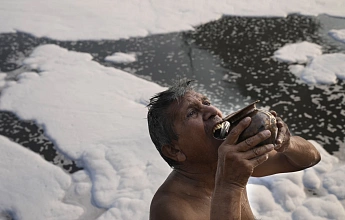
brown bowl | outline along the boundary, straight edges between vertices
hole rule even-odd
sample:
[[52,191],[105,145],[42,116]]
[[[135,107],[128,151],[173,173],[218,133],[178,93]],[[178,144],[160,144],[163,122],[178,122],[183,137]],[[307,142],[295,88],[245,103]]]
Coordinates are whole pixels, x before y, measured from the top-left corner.
[[256,108],[256,103],[260,101],[255,101],[249,105],[244,108],[229,115],[222,120],[230,122],[230,127],[229,131],[235,126],[243,119],[246,117],[251,117],[251,122],[249,126],[242,132],[238,139],[238,143],[243,141],[248,138],[253,136],[262,131],[266,130],[270,130],[271,134],[270,138],[269,138],[262,142],[257,145],[258,146],[268,144],[274,144],[276,140],[278,129],[276,123],[276,117],[269,112],[265,110]]

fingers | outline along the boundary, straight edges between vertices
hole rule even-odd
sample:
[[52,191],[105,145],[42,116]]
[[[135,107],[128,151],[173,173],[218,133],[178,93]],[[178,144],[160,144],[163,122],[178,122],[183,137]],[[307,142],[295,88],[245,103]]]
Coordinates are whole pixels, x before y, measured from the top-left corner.
[[274,145],[272,144],[268,144],[270,145],[265,145],[258,147],[256,147],[246,152],[247,158],[252,167],[254,168],[266,161],[269,158],[268,153],[274,149]]
[[284,127],[284,123],[282,119],[280,117],[276,117],[276,124],[278,128],[280,128]]
[[281,118],[277,117],[277,122],[278,132],[276,140],[276,144],[282,144],[285,137],[285,135],[287,132],[287,128],[284,124]]
[[273,110],[270,110],[270,113],[275,117],[277,117],[277,113]]
[[258,147],[252,148],[252,149],[247,151],[245,157],[247,159],[251,159],[262,156],[262,155],[266,154],[274,149],[274,145],[272,144],[267,144],[269,145],[265,145]]
[[277,113],[273,110],[270,110],[270,112],[275,118],[276,116],[276,124],[278,129],[278,133],[276,139],[276,143],[277,145],[281,145],[282,144],[284,139],[284,135],[286,131],[285,127],[284,129],[284,124],[283,120],[279,117],[277,117]]
[[276,144],[278,145],[282,144],[282,143],[284,139],[284,135],[286,131],[286,129],[285,129],[283,120],[279,117],[277,117],[277,113],[275,111],[271,110],[270,112],[275,118],[276,116],[276,124],[278,129],[278,133],[276,139]]
[[268,154],[263,154],[265,155],[262,155],[258,157],[256,157],[251,160],[252,164],[252,165],[254,168],[266,161],[268,158]]
[[235,144],[237,141],[240,135],[249,125],[251,121],[251,118],[249,117],[247,117],[245,118],[238,123],[240,124],[236,125],[233,129],[232,128],[226,139],[224,142],[228,144]]
[[290,137],[291,135],[288,127],[280,117],[276,117],[277,121],[278,132],[276,140],[276,143],[275,150],[279,152],[284,152],[288,147],[290,143]]
[[257,145],[271,136],[271,132],[268,130],[263,130],[265,131],[260,132],[254,136],[251,137],[238,144],[238,150],[243,152],[248,151],[248,150],[253,148]]

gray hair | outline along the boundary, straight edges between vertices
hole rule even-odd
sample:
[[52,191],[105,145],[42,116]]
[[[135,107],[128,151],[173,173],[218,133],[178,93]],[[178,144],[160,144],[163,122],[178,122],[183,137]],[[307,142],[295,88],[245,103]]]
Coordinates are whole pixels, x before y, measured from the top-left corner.
[[162,146],[167,145],[172,145],[174,141],[178,141],[178,136],[174,129],[174,116],[172,112],[168,111],[170,106],[174,101],[178,101],[184,96],[186,92],[194,90],[193,89],[190,84],[191,84],[192,80],[184,80],[177,83],[168,89],[162,92],[155,94],[150,100],[150,102],[147,106],[149,110],[147,116],[149,133],[152,141],[156,147],[156,148],[164,160],[172,167],[178,164],[177,161],[167,157],[162,154]]

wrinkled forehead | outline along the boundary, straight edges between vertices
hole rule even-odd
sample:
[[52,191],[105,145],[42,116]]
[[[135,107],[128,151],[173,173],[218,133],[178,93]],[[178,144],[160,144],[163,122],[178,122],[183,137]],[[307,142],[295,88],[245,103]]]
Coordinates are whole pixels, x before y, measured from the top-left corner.
[[169,108],[169,113],[173,118],[174,121],[182,115],[183,115],[190,105],[197,101],[202,100],[206,98],[205,96],[199,93],[192,90],[193,91],[188,91],[181,97],[173,102]]

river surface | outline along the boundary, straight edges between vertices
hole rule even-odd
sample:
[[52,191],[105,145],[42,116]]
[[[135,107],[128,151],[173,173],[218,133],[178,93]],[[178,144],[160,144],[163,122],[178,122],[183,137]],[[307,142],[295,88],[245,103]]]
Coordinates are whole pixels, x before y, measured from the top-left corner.
[[[328,152],[333,153],[341,147],[345,147],[345,82],[341,80],[332,85],[309,85],[304,83],[288,71],[288,64],[279,62],[272,57],[274,52],[286,44],[307,41],[321,45],[324,54],[337,52],[345,53],[345,44],[335,40],[327,34],[330,29],[345,29],[345,19],[323,15],[317,17],[292,14],[285,18],[275,17],[250,17],[226,16],[218,20],[195,27],[195,31],[180,32],[158,35],[154,35],[143,38],[134,38],[117,40],[85,41],[58,41],[46,38],[37,38],[29,34],[20,32],[5,34],[0,34],[0,71],[8,74],[6,79],[16,79],[18,75],[26,70],[22,65],[22,60],[30,55],[35,47],[46,44],[55,44],[70,50],[89,53],[93,56],[94,60],[105,66],[112,66],[161,85],[168,86],[177,81],[184,78],[194,79],[196,87],[199,91],[207,94],[214,104],[227,114],[240,108],[256,100],[260,100],[258,107],[270,108],[276,111],[289,126],[291,133],[319,142]],[[40,154],[46,159],[72,173],[80,169],[75,162],[69,160],[55,150],[54,144],[44,133],[44,129],[33,122],[20,120],[13,113],[0,111],[0,134],[8,137],[14,141]],[[137,61],[132,63],[124,64],[117,64],[104,61],[106,57],[115,52],[136,53]]]

